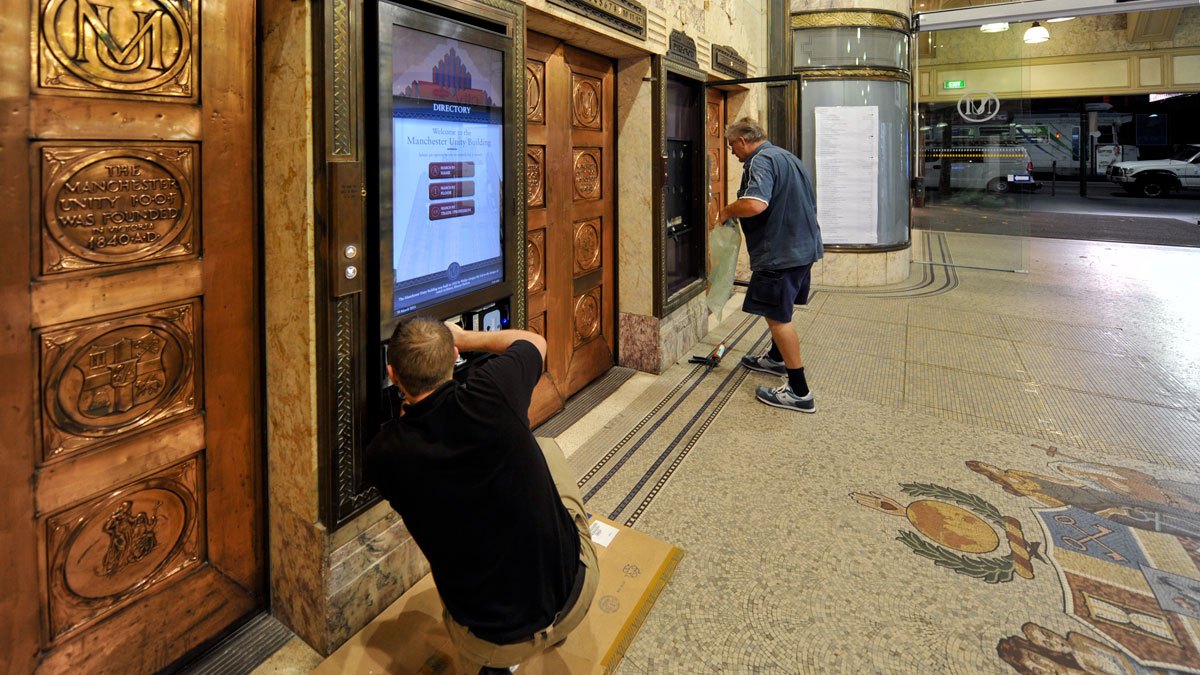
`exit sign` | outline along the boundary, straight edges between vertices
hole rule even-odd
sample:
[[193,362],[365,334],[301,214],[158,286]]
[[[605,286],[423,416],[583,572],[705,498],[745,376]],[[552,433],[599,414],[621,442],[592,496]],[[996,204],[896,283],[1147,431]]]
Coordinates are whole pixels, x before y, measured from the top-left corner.
[[943,88],[946,89],[960,89],[965,88],[965,80],[955,80],[953,81],[944,81]]

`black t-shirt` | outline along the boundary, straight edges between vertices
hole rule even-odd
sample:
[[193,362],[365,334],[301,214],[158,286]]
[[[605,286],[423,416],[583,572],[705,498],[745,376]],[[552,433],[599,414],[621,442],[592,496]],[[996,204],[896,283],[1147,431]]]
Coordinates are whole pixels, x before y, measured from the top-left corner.
[[406,407],[404,416],[386,425],[366,449],[365,480],[375,485],[399,514],[430,564],[439,593],[452,617],[484,639],[513,643],[550,624],[565,602],[573,584],[579,558],[578,533],[559,496],[542,453],[529,427],[527,408],[542,368],[542,357],[533,344],[523,340],[473,370],[463,384],[450,380],[420,402]]

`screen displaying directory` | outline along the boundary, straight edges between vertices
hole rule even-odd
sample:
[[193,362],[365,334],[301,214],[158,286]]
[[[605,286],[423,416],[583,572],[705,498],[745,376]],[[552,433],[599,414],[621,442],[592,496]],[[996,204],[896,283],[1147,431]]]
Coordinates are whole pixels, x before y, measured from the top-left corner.
[[503,281],[503,82],[504,54],[497,50],[400,26],[394,26],[392,62],[392,264],[394,272],[393,315],[403,314]]

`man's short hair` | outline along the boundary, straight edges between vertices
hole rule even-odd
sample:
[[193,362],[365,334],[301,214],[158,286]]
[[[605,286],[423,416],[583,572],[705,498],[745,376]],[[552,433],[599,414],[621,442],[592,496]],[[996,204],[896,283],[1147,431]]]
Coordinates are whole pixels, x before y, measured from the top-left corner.
[[388,361],[401,385],[408,394],[416,396],[426,393],[452,377],[454,365],[454,340],[449,328],[440,321],[426,317],[417,316],[403,319],[397,324],[388,342]]
[[762,126],[758,121],[748,117],[742,117],[725,128],[725,133],[727,141],[732,141],[739,138],[743,139],[749,143],[755,143],[766,139],[766,132]]

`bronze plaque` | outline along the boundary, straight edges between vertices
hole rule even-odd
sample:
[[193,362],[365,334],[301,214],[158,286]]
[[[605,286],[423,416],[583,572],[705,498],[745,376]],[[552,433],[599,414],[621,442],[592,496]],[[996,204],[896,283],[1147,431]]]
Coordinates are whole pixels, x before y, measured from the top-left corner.
[[76,94],[139,99],[151,98],[194,99],[200,2],[193,0],[41,0],[36,6],[33,22],[37,29],[35,83],[40,88]]
[[580,276],[598,269],[601,263],[601,220],[597,218],[575,223],[574,244],[574,276]]
[[48,516],[44,521],[49,589],[49,640],[54,640],[122,606],[151,587],[203,561],[203,507],[201,499],[199,459],[193,458],[113,491],[108,491],[79,505]]
[[602,313],[601,288],[597,287],[575,298],[573,317],[574,335],[574,343],[576,347],[594,338],[600,334],[600,321]]
[[119,436],[140,430],[151,424],[195,411],[197,392],[194,361],[199,305],[194,302],[100,322],[41,332],[39,336],[42,409],[42,434],[44,459],[52,459],[89,448]]
[[527,122],[542,124],[545,120],[544,94],[545,66],[543,62],[532,60],[526,60],[526,116]]
[[639,39],[646,39],[647,31],[647,12],[645,6],[633,0],[549,0],[551,4],[561,6]]
[[602,183],[601,176],[602,166],[600,157],[601,149],[597,148],[574,149],[573,172],[574,191],[576,200],[596,200],[602,197]]
[[528,145],[527,149],[526,162],[527,186],[527,206],[531,208],[545,207],[545,145]]
[[588,129],[599,129],[602,125],[601,112],[603,108],[601,81],[595,78],[583,76],[572,73],[572,108],[573,126]]
[[41,272],[45,274],[193,255],[197,252],[196,213],[198,202],[193,191],[196,163],[194,145],[139,145],[76,146],[44,145],[39,148],[41,163]]
[[537,292],[545,289],[545,279],[544,275],[545,265],[545,245],[546,229],[539,229],[529,232],[526,240],[527,288],[528,292]]

